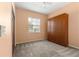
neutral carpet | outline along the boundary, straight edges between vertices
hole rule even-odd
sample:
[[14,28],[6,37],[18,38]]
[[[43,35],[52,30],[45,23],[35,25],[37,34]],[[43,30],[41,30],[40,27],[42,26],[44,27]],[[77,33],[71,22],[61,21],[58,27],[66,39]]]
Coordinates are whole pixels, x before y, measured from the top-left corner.
[[17,57],[79,57],[79,50],[74,48],[68,47],[66,47],[53,43],[46,40],[41,41],[33,42],[21,44],[16,45],[15,54],[14,56]]

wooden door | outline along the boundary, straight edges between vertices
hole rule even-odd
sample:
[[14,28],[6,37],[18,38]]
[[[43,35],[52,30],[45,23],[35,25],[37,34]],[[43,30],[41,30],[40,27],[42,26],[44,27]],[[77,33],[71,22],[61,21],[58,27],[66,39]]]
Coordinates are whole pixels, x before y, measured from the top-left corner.
[[15,44],[15,17],[13,9],[12,10],[12,56],[14,56]]
[[48,40],[53,42],[64,46],[68,46],[68,15],[66,14],[61,14],[63,15],[59,15],[50,19],[49,18],[48,25]]

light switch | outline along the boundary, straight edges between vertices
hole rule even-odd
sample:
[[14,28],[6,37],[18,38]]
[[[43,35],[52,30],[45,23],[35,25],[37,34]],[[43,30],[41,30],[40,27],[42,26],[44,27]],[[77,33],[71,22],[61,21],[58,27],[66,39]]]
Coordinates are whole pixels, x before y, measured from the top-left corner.
[[1,24],[0,26],[0,38],[1,36]]
[[0,37],[4,35],[5,35],[6,29],[6,27],[2,25],[0,25]]

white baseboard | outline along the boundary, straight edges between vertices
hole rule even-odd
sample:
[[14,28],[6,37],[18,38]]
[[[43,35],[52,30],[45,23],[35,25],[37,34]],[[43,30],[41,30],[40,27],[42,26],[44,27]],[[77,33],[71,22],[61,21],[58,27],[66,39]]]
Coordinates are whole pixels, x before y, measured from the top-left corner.
[[74,45],[69,45],[69,46],[74,48],[79,49],[79,47]]

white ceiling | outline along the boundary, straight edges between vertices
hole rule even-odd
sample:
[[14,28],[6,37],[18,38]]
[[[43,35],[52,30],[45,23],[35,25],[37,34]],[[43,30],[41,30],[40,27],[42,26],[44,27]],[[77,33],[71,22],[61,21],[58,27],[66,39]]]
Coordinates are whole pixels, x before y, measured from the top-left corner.
[[45,7],[44,4],[41,2],[17,2],[14,4],[18,7],[19,7],[30,10],[41,13],[46,14],[50,14],[51,12],[55,12],[54,11],[59,9],[63,7],[68,4],[70,3],[66,2],[49,2],[48,5],[47,3]]

